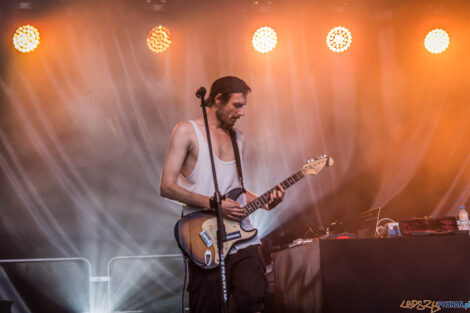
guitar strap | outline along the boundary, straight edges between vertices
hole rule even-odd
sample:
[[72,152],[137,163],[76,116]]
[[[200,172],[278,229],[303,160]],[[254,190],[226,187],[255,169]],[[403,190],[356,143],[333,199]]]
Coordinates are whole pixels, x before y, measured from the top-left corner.
[[247,191],[244,187],[242,171],[239,149],[237,142],[237,134],[235,130],[234,129],[230,129],[229,131],[231,139],[235,157],[239,181],[243,190],[244,194]]

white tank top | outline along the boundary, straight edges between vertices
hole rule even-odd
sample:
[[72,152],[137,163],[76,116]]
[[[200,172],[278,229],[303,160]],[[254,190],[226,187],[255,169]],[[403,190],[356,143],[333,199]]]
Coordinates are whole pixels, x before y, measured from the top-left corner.
[[[207,142],[194,121],[190,120],[196,134],[198,145],[198,155],[195,167],[190,175],[185,177],[180,173],[177,180],[177,184],[186,190],[206,196],[213,196],[215,191],[213,180],[209,151]],[[241,186],[238,177],[235,160],[229,161],[221,161],[214,152],[214,159],[220,193],[223,195],[233,189]],[[230,253],[234,253],[243,248],[256,244],[261,244],[257,235],[250,240],[236,244]],[[206,209],[187,205],[183,205],[183,215],[199,211]],[[241,225],[244,229],[248,230],[255,229],[252,225],[249,216],[242,220]],[[241,207],[246,205],[246,198],[244,193],[236,199],[240,204]],[[240,132],[236,130],[239,151],[243,151]],[[240,155],[241,163],[243,168],[244,157]]]

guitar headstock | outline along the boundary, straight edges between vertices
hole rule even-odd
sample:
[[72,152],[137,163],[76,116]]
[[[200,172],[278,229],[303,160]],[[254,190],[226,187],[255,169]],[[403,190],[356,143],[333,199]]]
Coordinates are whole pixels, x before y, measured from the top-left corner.
[[321,155],[323,156],[316,157],[315,159],[308,160],[302,167],[302,171],[303,171],[305,175],[316,175],[326,166],[333,166],[334,162],[333,158],[330,157],[325,155]]

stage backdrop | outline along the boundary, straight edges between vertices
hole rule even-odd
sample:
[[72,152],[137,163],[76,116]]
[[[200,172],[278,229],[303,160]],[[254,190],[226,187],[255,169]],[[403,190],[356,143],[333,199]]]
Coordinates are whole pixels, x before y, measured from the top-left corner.
[[[324,169],[317,177],[308,177],[288,191],[282,205],[270,212],[255,213],[253,219],[262,237],[281,229],[283,234],[303,233],[308,226],[325,227],[334,220],[342,220],[350,231],[355,231],[359,211],[382,206],[384,216],[394,218],[430,215],[434,216],[457,215],[459,206],[468,203],[470,191],[470,111],[469,8],[466,1],[307,1],[240,2],[222,1],[169,1],[167,11],[153,11],[151,4],[140,1],[44,1],[45,7],[24,14],[5,4],[2,13],[2,36],[0,84],[0,230],[2,238],[1,258],[38,257],[85,257],[92,263],[94,274],[101,274],[109,259],[118,255],[139,255],[178,252],[173,237],[173,226],[180,213],[180,206],[159,196],[159,183],[163,161],[172,128],[178,121],[200,117],[200,106],[193,92],[200,86],[210,87],[213,80],[226,75],[240,76],[252,87],[245,115],[237,125],[247,137],[245,180],[248,189],[260,194],[301,167],[303,161],[325,153],[335,159],[334,167]],[[34,24],[41,31],[41,42],[37,50],[29,54],[18,53],[11,44],[11,36],[19,25]],[[257,27],[272,26],[278,34],[278,46],[269,54],[259,54],[251,47],[251,38]],[[345,53],[332,53],[325,45],[326,34],[333,26],[347,26],[352,33],[352,45]],[[150,28],[162,24],[170,29],[172,43],[167,52],[158,55],[147,49],[146,40]],[[441,27],[450,34],[450,46],[443,54],[433,55],[424,49],[424,39],[428,31]]]

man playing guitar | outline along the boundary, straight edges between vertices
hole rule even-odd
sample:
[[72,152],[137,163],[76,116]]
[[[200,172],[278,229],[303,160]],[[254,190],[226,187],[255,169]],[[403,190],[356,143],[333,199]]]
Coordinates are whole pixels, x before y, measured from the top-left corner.
[[[183,215],[202,210],[210,210],[210,197],[215,194],[203,118],[194,120],[181,122],[176,125],[172,133],[162,172],[160,192],[163,197],[183,203]],[[233,128],[236,132],[239,150],[244,151],[245,141],[242,133],[233,127],[237,120],[245,114],[247,95],[251,90],[243,80],[232,76],[227,76],[216,80],[212,85],[207,103],[209,107],[207,113],[220,192],[224,194],[234,188],[241,187],[229,130]],[[264,267],[259,251],[260,242],[257,235],[248,240],[235,244],[226,260],[227,288],[235,303],[238,313],[262,312],[268,285],[264,276]],[[216,313],[220,307],[219,275],[216,269],[203,269],[190,262],[189,267],[190,277],[188,287],[190,309],[192,313]],[[223,216],[230,219],[237,220],[245,215],[242,206],[258,197],[254,193],[247,191],[235,201],[229,198],[223,199],[221,207]],[[284,196],[284,188],[278,184],[278,190],[272,192],[266,208],[271,210],[282,201]],[[254,229],[248,216],[239,223],[245,229]],[[244,160],[242,151],[240,158],[242,165]]]

